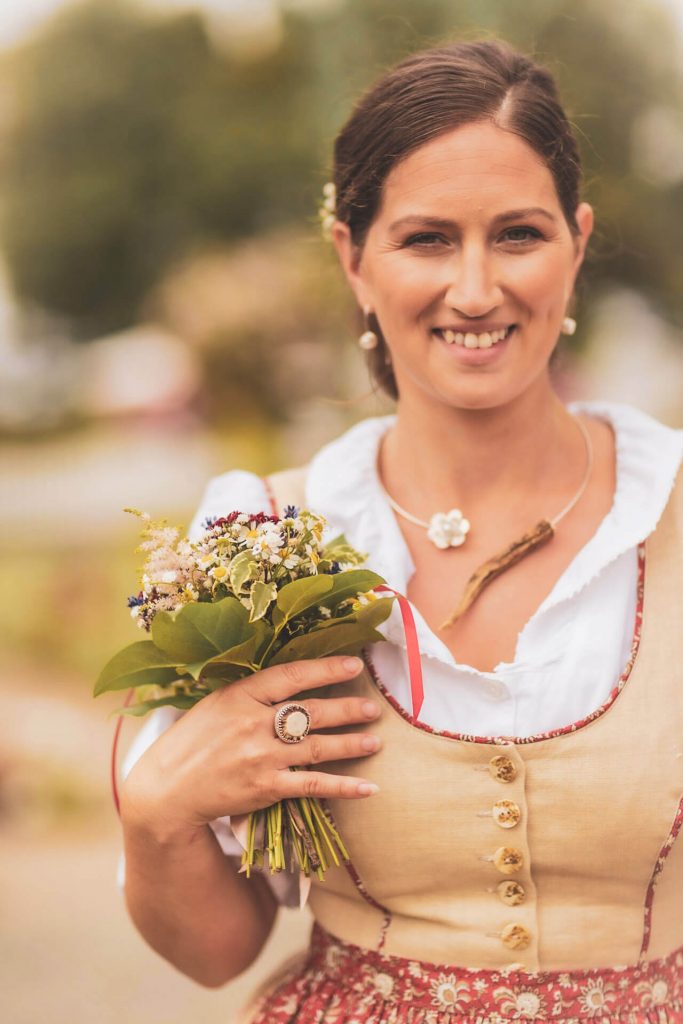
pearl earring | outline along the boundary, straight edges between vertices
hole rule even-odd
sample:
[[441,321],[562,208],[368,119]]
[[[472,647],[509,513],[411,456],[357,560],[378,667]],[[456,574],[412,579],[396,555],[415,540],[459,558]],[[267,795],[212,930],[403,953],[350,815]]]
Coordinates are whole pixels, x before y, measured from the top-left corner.
[[359,338],[358,343],[361,348],[365,350],[370,350],[376,348],[379,342],[377,334],[369,328],[369,323],[368,319],[370,314],[370,310],[368,307],[364,307],[363,311],[364,313],[366,330],[364,332]]
[[577,321],[571,317],[567,316],[563,319],[561,326],[561,333],[572,336],[575,332],[577,327]]

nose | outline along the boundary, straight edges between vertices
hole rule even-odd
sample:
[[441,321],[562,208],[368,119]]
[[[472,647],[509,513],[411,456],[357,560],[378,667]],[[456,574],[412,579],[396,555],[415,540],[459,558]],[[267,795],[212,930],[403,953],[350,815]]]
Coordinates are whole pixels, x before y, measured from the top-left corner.
[[463,246],[449,263],[449,279],[444,299],[449,307],[467,317],[483,316],[501,304],[503,297],[502,287],[496,271],[495,262],[491,256],[482,246],[472,245],[467,247]]

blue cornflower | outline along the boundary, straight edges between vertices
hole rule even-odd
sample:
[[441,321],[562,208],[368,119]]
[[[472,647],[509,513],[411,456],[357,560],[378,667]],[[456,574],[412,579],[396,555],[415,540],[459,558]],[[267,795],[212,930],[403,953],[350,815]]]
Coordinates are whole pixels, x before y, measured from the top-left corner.
[[299,510],[296,506],[292,505],[287,505],[284,509],[283,514],[283,518],[295,518],[299,515]]
[[341,572],[341,566],[339,562],[335,560],[331,564],[329,572],[332,574],[336,574]]
[[136,595],[131,595],[127,600],[127,607],[132,608],[141,605],[145,603],[145,599],[142,590]]

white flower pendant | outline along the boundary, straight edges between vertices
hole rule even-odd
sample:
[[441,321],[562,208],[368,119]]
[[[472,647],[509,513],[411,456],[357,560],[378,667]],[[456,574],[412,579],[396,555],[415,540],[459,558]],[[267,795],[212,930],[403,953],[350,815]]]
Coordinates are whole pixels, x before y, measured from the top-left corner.
[[465,542],[467,533],[470,529],[470,522],[462,516],[462,512],[458,509],[452,509],[446,513],[436,513],[430,518],[427,536],[438,549],[444,549],[461,546]]

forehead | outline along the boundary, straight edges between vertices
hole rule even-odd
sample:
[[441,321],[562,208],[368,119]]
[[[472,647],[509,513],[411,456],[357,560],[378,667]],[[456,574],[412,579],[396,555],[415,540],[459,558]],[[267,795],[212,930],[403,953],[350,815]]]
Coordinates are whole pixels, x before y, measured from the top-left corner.
[[486,122],[462,126],[437,137],[411,153],[392,169],[384,183],[381,209],[377,215],[383,220],[417,212],[434,213],[435,208],[443,215],[443,203],[452,203],[471,212],[497,214],[505,207],[528,207],[542,204],[558,210],[559,202],[551,172],[540,156],[519,136]]

